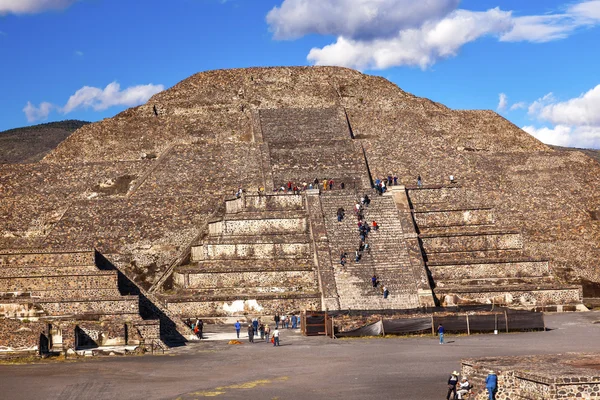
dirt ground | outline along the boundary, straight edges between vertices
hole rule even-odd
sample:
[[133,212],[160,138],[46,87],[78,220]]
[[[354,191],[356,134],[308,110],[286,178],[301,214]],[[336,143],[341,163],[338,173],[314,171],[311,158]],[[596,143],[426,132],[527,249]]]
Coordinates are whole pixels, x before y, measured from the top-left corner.
[[444,399],[447,376],[452,370],[460,368],[460,360],[467,357],[600,351],[600,323],[600,312],[554,314],[546,315],[547,332],[462,336],[447,335],[445,345],[439,345],[435,337],[343,339],[334,340],[323,337],[303,337],[297,332],[286,331],[282,332],[282,345],[276,348],[267,343],[228,345],[226,341],[208,341],[172,350],[167,355],[89,359],[79,362],[0,366],[0,399],[110,400],[115,399],[200,399],[206,397],[217,397],[223,399],[420,399]]

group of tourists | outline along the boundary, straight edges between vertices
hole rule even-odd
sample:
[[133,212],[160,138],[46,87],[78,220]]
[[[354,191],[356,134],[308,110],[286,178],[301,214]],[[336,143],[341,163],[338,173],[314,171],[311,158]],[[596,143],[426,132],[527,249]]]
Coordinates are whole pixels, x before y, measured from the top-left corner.
[[195,322],[193,322],[189,317],[185,322],[188,327],[190,327],[194,333],[199,339],[203,339],[203,332],[204,322],[200,319],[196,318]]
[[[292,313],[292,316],[284,315],[280,315],[276,313],[273,318],[275,325],[273,331],[268,324],[263,323],[260,318],[253,318],[247,326],[248,339],[250,343],[255,343],[255,336],[257,339],[260,335],[260,340],[267,342],[271,341],[275,347],[280,345],[280,329],[297,329],[299,324],[300,317]],[[238,340],[240,337],[240,333],[242,329],[242,324],[238,319],[234,325],[234,326]]]
[[[360,238],[359,244],[354,253],[354,262],[359,263],[365,253],[370,253],[371,247],[367,240],[371,231],[377,232],[379,228],[379,224],[374,220],[369,224],[366,220],[364,214],[365,209],[370,205],[371,201],[368,194],[364,194],[359,201],[357,201],[354,207],[354,212],[357,219],[358,230],[359,240]],[[384,299],[388,298],[390,293],[387,287],[382,284],[374,274],[371,280],[373,288],[380,287],[381,293]],[[339,207],[337,210],[336,215],[338,222],[342,222],[345,217],[345,211],[343,207]],[[341,251],[339,264],[343,267],[346,265],[348,256],[347,252]]]
[[[289,181],[285,184],[279,187],[276,187],[272,190],[275,192],[284,192],[296,194],[299,194],[303,191],[314,189],[318,189],[322,188],[322,190],[333,190],[335,186],[335,181],[332,179],[325,179],[321,181],[316,177],[312,182],[308,182],[296,183]],[[345,183],[340,181],[339,186],[340,189],[345,189]],[[259,194],[261,192],[259,188]]]
[[[471,393],[473,386],[469,381],[467,376],[463,376],[459,381],[459,374],[457,371],[453,371],[448,380],[447,384],[448,386],[446,398],[448,400],[461,400]],[[495,400],[495,396],[497,391],[497,376],[494,371],[490,370],[486,378],[485,382],[489,400]]]

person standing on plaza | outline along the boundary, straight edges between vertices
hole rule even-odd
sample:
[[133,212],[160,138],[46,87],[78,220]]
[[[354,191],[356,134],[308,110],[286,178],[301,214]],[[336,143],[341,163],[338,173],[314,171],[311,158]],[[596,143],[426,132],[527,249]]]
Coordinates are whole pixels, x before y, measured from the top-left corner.
[[274,316],[275,328],[277,329],[279,325],[280,319],[280,317],[278,313],[277,312]]
[[240,335],[241,325],[238,319],[234,325],[236,332],[237,337],[239,340]]
[[[457,394],[456,389],[459,380],[458,375],[460,374],[456,371],[453,371],[447,382],[448,386],[447,396],[446,397],[447,400],[454,400]],[[453,394],[452,396],[451,398],[451,394]]]
[[249,341],[250,343],[254,343],[254,329],[252,325],[253,324],[249,324],[247,329]]
[[495,400],[495,395],[497,391],[497,376],[494,371],[490,370],[487,377],[486,378],[486,388],[488,392],[489,400]]
[[266,324],[264,328],[265,338],[266,336],[266,342],[268,343],[270,339],[270,336],[271,330],[268,324]]
[[280,333],[279,329],[276,328],[273,333],[273,340],[274,338],[273,346],[280,346]]
[[444,328],[441,323],[440,325],[439,323],[438,328],[439,342],[440,344],[444,344]]
[[264,340],[265,332],[265,327],[263,323],[262,322],[259,324],[258,331],[259,331],[261,340]]
[[259,323],[257,318],[253,318],[252,320],[252,324],[254,332],[254,335],[257,335],[258,333],[258,329]]
[[291,316],[292,329],[296,329],[297,327],[297,323],[298,319],[296,315],[295,314]]

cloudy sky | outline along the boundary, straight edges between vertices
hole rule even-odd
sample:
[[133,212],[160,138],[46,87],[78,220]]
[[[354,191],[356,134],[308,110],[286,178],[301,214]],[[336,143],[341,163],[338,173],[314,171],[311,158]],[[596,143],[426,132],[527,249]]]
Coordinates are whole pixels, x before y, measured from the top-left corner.
[[152,95],[199,71],[236,67],[290,65],[340,65],[383,76],[407,91],[459,109],[493,109],[544,142],[568,146],[600,148],[600,0],[462,0],[169,0],[0,0],[0,130],[37,123],[66,119],[97,120],[112,116],[125,108],[145,102]]

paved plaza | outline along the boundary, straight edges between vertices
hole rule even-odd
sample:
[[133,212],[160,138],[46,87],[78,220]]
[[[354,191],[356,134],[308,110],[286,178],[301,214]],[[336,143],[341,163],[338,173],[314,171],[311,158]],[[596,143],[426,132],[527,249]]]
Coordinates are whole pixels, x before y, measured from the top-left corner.
[[[24,399],[98,400],[119,399],[198,399],[206,397],[229,399],[443,399],[448,372],[460,368],[460,359],[470,357],[600,351],[600,323],[600,312],[548,314],[545,321],[550,331],[512,334],[460,336],[448,336],[446,345],[439,345],[436,338],[428,337],[371,338],[365,339],[334,340],[323,337],[303,337],[297,332],[283,331],[281,348],[264,343],[236,345],[228,345],[226,340],[212,340],[172,350],[168,355],[155,356],[102,358],[71,362],[0,366],[0,398],[13,400]],[[208,336],[228,339],[232,333],[212,333],[208,325]]]

